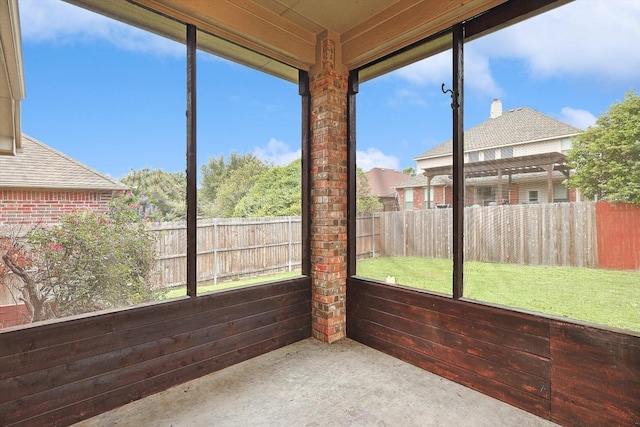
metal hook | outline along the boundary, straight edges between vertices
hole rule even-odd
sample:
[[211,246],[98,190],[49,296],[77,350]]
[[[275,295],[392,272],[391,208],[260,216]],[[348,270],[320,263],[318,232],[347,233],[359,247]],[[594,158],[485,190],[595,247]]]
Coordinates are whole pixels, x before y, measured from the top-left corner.
[[452,109],[455,109],[459,107],[459,104],[457,98],[458,98],[457,93],[450,89],[445,90],[445,83],[442,83],[441,89],[444,94],[449,93],[451,94],[452,101],[451,106]]

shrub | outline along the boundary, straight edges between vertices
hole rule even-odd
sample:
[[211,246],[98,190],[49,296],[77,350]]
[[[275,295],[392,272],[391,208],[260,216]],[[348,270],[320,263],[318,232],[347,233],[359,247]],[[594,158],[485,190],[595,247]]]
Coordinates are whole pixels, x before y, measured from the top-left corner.
[[35,227],[26,236],[25,242],[5,235],[2,243],[4,268],[0,268],[0,276],[10,270],[20,278],[19,294],[16,299],[24,302],[31,315],[31,321],[37,321],[83,313],[104,309],[122,307],[152,300],[155,295],[149,280],[155,266],[155,241],[153,235],[145,229],[144,224],[135,214],[135,205],[125,195],[116,199],[107,212],[76,212],[67,214],[62,217],[59,225],[51,228]]

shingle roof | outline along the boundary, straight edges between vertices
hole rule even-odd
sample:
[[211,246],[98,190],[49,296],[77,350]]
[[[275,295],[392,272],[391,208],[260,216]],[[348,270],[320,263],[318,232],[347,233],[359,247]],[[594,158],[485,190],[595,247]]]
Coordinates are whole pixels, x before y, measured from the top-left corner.
[[[394,188],[406,188],[427,187],[427,177],[423,174],[418,174],[415,176],[411,177],[407,180],[400,183],[394,186]],[[431,182],[431,186],[452,185],[451,180],[446,176],[437,176],[432,178]]]
[[0,188],[36,188],[59,189],[108,190],[121,190],[129,188],[116,180],[102,174],[31,137],[22,134],[22,150],[14,156],[0,156]]
[[379,168],[374,168],[364,174],[368,177],[369,184],[371,188],[371,194],[380,197],[393,197],[395,194],[394,187],[395,185],[408,179],[410,176],[399,171],[391,169]]
[[[464,132],[465,151],[472,151],[527,142],[575,135],[581,130],[527,107],[523,107],[506,111],[498,117],[488,119],[477,126]],[[451,139],[419,155],[414,160],[448,155],[452,153],[452,140]]]

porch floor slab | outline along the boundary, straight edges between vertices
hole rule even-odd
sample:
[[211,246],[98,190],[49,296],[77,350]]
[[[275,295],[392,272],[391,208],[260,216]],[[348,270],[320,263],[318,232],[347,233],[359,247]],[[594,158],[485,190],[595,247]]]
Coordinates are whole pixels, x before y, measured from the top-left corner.
[[418,426],[556,426],[553,423],[348,339],[344,339],[329,345],[313,339],[307,339],[161,392],[76,424],[80,427],[97,426],[173,426]]

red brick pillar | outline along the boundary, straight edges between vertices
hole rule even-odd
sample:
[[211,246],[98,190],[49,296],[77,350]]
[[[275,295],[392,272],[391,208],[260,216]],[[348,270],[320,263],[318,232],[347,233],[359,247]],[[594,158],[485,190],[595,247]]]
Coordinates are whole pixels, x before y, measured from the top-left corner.
[[312,304],[312,325],[314,338],[331,343],[346,336],[346,288],[347,266],[347,94],[348,73],[340,63],[340,47],[337,35],[327,32],[319,37],[315,65],[310,71],[311,116],[311,265],[313,299]]

